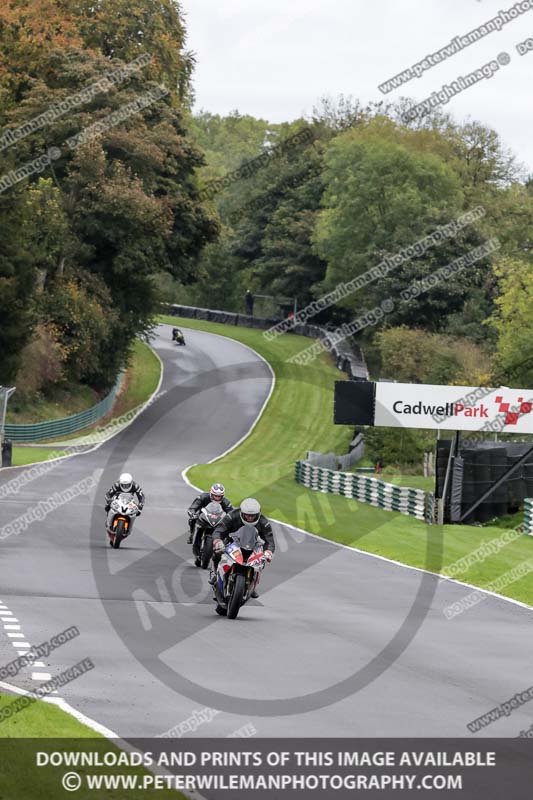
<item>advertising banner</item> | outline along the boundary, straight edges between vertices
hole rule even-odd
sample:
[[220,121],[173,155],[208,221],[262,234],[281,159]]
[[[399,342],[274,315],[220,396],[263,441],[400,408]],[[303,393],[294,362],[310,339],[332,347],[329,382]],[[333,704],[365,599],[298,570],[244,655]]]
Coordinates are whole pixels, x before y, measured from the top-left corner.
[[520,389],[454,386],[376,382],[374,425],[379,426],[430,429],[498,432],[524,434],[533,434],[533,389]]

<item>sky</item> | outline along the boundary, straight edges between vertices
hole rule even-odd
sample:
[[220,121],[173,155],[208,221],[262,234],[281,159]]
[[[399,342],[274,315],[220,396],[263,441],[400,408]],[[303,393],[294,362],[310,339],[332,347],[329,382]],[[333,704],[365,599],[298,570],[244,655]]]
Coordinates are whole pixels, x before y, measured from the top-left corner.
[[515,0],[331,0],[182,0],[188,31],[188,46],[198,57],[194,83],[196,98],[195,108],[225,115],[234,109],[275,123],[309,115],[322,96],[351,96],[362,101],[398,99],[402,95],[420,102],[442,87],[503,55],[500,67],[493,75],[454,95],[444,107],[459,123],[474,119],[497,130],[504,145],[533,173],[532,100],[533,49],[520,56],[516,46],[533,36],[533,0],[517,0],[530,8],[492,33],[427,70],[404,85],[385,94],[378,89],[378,85],[450,43],[453,38],[465,34],[515,6]]

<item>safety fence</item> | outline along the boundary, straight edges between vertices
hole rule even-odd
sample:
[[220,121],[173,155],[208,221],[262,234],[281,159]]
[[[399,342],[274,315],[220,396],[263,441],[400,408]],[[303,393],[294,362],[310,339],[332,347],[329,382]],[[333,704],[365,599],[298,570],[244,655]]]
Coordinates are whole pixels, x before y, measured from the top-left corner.
[[[175,304],[164,305],[170,315],[245,327],[256,328],[266,330],[280,322],[278,318],[269,319],[218,310],[213,310]],[[355,343],[344,340],[329,348],[338,368],[346,373],[349,379],[362,381],[369,380],[369,375],[362,351]],[[327,327],[303,324],[294,326],[288,333],[292,333],[317,339],[325,340],[330,332]]]
[[352,473],[337,471],[313,465],[305,461],[297,461],[295,467],[295,478],[297,482],[313,490],[345,496],[386,510],[394,511],[411,516],[431,524],[434,520],[434,498],[433,493],[418,489],[398,486],[373,477]]
[[348,454],[339,455],[332,452],[325,454],[315,451],[307,451],[306,462],[316,466],[324,467],[333,470],[345,470],[350,468],[363,457],[365,449],[363,434],[357,433],[351,442],[349,448]]
[[529,535],[533,536],[533,498],[526,498],[524,501],[524,522],[525,532]]
[[12,442],[26,443],[54,439],[80,431],[104,418],[111,410],[123,381],[122,371],[114,386],[106,397],[92,407],[83,411],[67,417],[38,423],[26,423],[5,424],[5,437]]
[[[458,453],[452,456],[446,501],[445,521],[459,522],[463,515],[472,504],[485,494],[485,499],[466,519],[467,524],[478,522],[485,523],[497,518],[517,513],[527,499],[533,497],[533,454],[487,496],[486,492],[511,468],[524,456],[531,447],[532,442],[507,442],[473,441],[467,438],[462,438]],[[451,439],[440,439],[437,443],[436,464],[437,482],[437,495],[443,496],[448,462],[450,457]]]

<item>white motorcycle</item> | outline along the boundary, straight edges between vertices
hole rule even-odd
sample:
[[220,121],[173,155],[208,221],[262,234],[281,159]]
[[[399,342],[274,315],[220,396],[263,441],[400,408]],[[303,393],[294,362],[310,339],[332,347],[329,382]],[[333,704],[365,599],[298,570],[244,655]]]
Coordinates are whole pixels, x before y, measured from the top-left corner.
[[134,520],[140,512],[138,504],[135,499],[133,494],[129,493],[122,493],[112,500],[107,520],[107,530],[110,546],[115,549],[119,549],[122,541],[129,536],[133,527]]

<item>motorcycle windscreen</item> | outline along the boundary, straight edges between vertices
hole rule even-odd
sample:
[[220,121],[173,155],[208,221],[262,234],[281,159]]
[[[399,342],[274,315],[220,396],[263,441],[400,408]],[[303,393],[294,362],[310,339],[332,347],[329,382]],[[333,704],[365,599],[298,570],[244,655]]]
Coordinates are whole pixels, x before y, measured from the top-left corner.
[[130,493],[123,492],[119,494],[118,499],[120,503],[124,506],[128,505],[134,498],[134,494]]
[[252,551],[254,550],[258,537],[257,531],[254,525],[250,524],[245,524],[237,531],[232,535],[235,541],[239,542],[241,549]]
[[224,514],[222,507],[218,502],[210,502],[203,510],[204,514],[207,518],[213,527],[218,523]]

